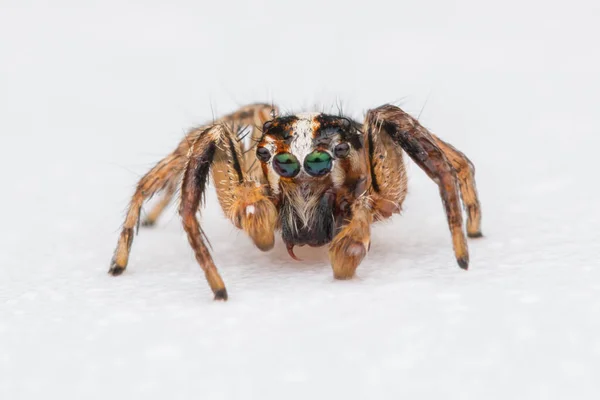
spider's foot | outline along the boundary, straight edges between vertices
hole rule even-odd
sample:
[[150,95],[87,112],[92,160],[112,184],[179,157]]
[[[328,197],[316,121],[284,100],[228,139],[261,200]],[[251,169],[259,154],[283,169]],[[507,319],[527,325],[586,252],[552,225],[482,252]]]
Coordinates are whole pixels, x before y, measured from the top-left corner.
[[157,221],[149,218],[146,218],[141,222],[141,226],[146,227],[151,227],[155,226],[156,222]]
[[124,272],[126,268],[123,266],[118,265],[115,261],[116,260],[112,260],[111,263],[110,269],[109,269],[108,273],[113,276],[118,276],[122,274]]
[[467,232],[467,236],[470,238],[479,238],[483,237],[483,235],[481,231],[478,231],[474,232]]
[[469,257],[467,256],[465,257],[463,257],[457,258],[457,262],[461,269],[468,270],[469,262]]
[[333,242],[329,252],[329,255],[332,266],[335,279],[342,280],[347,280],[353,278],[357,268],[367,254],[367,250],[369,246],[360,241],[356,241],[351,237],[344,237]]
[[226,301],[228,298],[228,294],[222,279],[213,263],[206,269],[205,274],[209,285],[214,295],[214,300],[219,300]]
[[214,300],[217,301],[217,300],[226,301],[228,300],[228,296],[227,291],[224,287],[223,289],[220,289],[214,292]]

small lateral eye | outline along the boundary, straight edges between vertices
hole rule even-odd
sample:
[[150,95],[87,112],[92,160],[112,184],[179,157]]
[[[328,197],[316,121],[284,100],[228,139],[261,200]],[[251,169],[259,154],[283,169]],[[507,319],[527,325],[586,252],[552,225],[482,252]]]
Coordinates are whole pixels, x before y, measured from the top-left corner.
[[316,150],[306,156],[304,163],[304,168],[307,173],[312,176],[316,177],[325,175],[331,171],[332,165],[332,158],[327,152]]
[[300,164],[295,156],[290,153],[278,153],[274,158],[272,164],[273,168],[277,174],[283,177],[290,178],[295,177],[300,171]]
[[348,156],[350,149],[350,147],[348,143],[344,142],[337,144],[334,149],[334,154],[336,158],[344,158]]
[[256,153],[257,158],[261,161],[263,162],[267,162],[269,161],[271,157],[271,153],[270,152],[267,148],[263,147],[258,147]]

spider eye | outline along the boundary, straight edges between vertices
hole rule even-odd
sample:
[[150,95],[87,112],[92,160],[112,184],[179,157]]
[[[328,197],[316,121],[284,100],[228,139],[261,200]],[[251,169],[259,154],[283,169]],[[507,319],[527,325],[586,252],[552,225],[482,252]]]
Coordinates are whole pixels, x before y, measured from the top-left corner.
[[332,157],[325,151],[316,150],[311,153],[307,155],[304,161],[304,168],[306,172],[310,175],[315,177],[322,176],[326,174],[331,171],[332,165]]
[[278,153],[274,158],[272,164],[274,169],[280,176],[289,178],[294,177],[300,172],[300,164],[295,156],[290,153]]
[[271,153],[270,152],[267,148],[263,147],[258,147],[256,153],[257,158],[261,161],[263,162],[267,162],[269,161],[271,157]]
[[334,151],[334,153],[335,157],[340,158],[344,158],[348,156],[350,149],[350,147],[348,143],[342,142],[335,146]]

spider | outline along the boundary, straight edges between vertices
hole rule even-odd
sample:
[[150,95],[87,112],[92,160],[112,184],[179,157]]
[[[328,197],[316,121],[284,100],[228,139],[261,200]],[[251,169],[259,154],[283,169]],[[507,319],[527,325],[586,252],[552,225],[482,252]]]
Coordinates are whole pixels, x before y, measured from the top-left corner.
[[109,271],[114,276],[121,275],[127,266],[135,229],[139,225],[142,203],[160,191],[163,195],[141,223],[145,226],[152,226],[180,188],[179,213],[190,244],[212,290],[215,300],[228,300],[227,291],[207,246],[206,236],[197,218],[197,213],[204,196],[210,173],[213,179],[220,205],[226,217],[238,228],[246,232],[259,250],[268,251],[274,247],[275,232],[279,231],[291,257],[296,259],[293,246],[329,246],[329,257],[335,279],[350,279],[370,248],[370,225],[376,221],[384,220],[399,212],[407,192],[407,177],[403,160],[403,151],[438,185],[451,234],[457,265],[466,270],[469,264],[468,246],[464,233],[460,198],[467,212],[466,233],[471,238],[481,237],[481,211],[474,179],[474,166],[465,155],[427,130],[414,118],[398,107],[387,104],[368,111],[363,125],[347,117],[320,113],[308,113],[280,116],[277,107],[267,104],[253,104],[244,107],[209,124],[190,130],[174,151],[159,162],[139,182],[130,203]]

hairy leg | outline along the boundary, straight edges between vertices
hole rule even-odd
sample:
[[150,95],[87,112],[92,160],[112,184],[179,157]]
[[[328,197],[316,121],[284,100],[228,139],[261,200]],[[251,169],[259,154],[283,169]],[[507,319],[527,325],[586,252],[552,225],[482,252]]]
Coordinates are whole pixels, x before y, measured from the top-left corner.
[[142,222],[142,226],[149,227],[154,226],[157,220],[170,203],[176,192],[177,183],[174,178],[173,181],[168,184],[163,192],[162,191],[161,197],[157,203],[155,204]]
[[227,211],[227,216],[237,228],[244,230],[260,250],[265,251],[271,250],[274,245],[275,238],[274,234],[278,216],[277,210],[273,202],[268,196],[268,188],[264,185],[258,184],[255,182],[247,181],[238,186],[231,201],[231,205]]
[[[135,230],[139,223],[141,208],[144,202],[159,192],[164,190],[164,196],[150,213],[146,222],[150,224],[157,219],[167,206],[172,198],[174,189],[181,178],[188,162],[188,156],[192,146],[209,126],[203,126],[191,130],[179,144],[175,150],[161,161],[140,179],[130,202],[115,251],[110,266],[109,273],[116,276],[121,274],[127,267]],[[237,127],[245,125],[252,126],[253,133],[262,120],[268,119],[273,106],[265,104],[254,104],[241,108],[235,112],[225,116],[217,121],[217,123]]]
[[374,219],[377,220],[387,219],[396,213],[400,213],[401,208],[407,193],[407,185],[408,181],[404,162],[402,149],[392,140],[390,136],[377,130],[364,133],[366,134],[365,142],[368,150],[368,163],[370,172],[371,182],[368,190],[373,202]]
[[[262,124],[268,120],[271,114],[278,112],[276,106],[267,104],[253,104],[242,107],[238,110],[215,121],[215,123],[222,123],[228,126],[232,132],[239,132],[237,137],[232,137],[233,142],[241,149],[239,161],[245,169],[244,171],[247,176],[256,178],[260,172],[257,164],[253,164],[252,161],[255,157],[253,152],[254,144],[259,138],[261,133]],[[161,198],[154,206],[143,221],[141,226],[153,226],[172,200],[176,191],[181,175],[176,175],[166,185]],[[180,146],[183,147],[180,152],[184,154],[189,150],[189,143],[193,141],[199,132],[208,126],[204,126],[195,129],[190,132]]]
[[467,235],[472,238],[477,238],[482,236],[481,227],[481,210],[474,178],[475,168],[469,159],[461,152],[451,145],[445,142],[432,134],[432,136],[438,145],[444,152],[446,156],[456,171],[459,182],[461,197],[467,212]]
[[440,193],[447,217],[448,223],[452,236],[454,252],[459,266],[464,269],[468,269],[469,257],[466,239],[462,226],[462,216],[459,193],[459,185],[456,171],[443,150],[430,132],[419,124],[417,120],[397,107],[390,105],[384,105],[368,112],[365,123],[365,132],[369,135],[377,134],[382,131],[389,135],[395,143],[401,147],[428,175],[439,187]]
[[212,171],[212,177],[215,184],[218,200],[225,215],[236,227],[245,231],[260,250],[266,251],[272,249],[274,245],[274,233],[277,220],[277,210],[261,170],[256,162],[255,146],[262,134],[262,126],[270,117],[274,106],[263,104],[259,104],[247,109],[243,118],[237,119],[234,125],[227,124],[220,143],[219,150],[215,156]]
[[335,278],[343,280],[352,278],[358,266],[362,261],[366,255],[370,247],[370,226],[373,221],[373,215],[372,211],[371,200],[367,195],[363,195],[355,200],[351,207],[352,212],[352,216],[350,220],[334,238],[329,247],[329,256]]
[[[218,123],[203,131],[191,148],[181,187],[181,195],[180,214],[189,242],[213,292],[215,300],[227,300],[227,292],[204,240],[205,235],[197,218],[197,212],[207,186],[210,170],[217,176],[227,171],[227,182],[231,182],[232,187],[217,186],[219,198],[228,204],[229,216],[236,225],[247,231],[260,249],[267,250],[273,247],[275,225],[277,213],[275,207],[260,184],[253,181],[246,181],[239,164],[238,150],[233,143],[234,134],[226,124]],[[233,197],[227,197],[232,193]]]
[[214,294],[215,300],[227,300],[227,292],[222,279],[219,274],[204,240],[204,234],[196,215],[207,184],[209,172],[217,147],[214,135],[215,131],[225,129],[221,126],[217,125],[207,129],[199,139],[195,142],[190,151],[189,160],[182,180],[180,213],[185,231],[198,263],[203,270],[210,287]]
[[121,274],[125,269],[128,263],[131,246],[133,241],[134,231],[138,224],[142,205],[145,201],[181,175],[186,163],[186,156],[181,153],[181,145],[177,150],[162,160],[143,177],[139,182],[130,203],[117,245],[111,262],[109,273],[116,276]]

